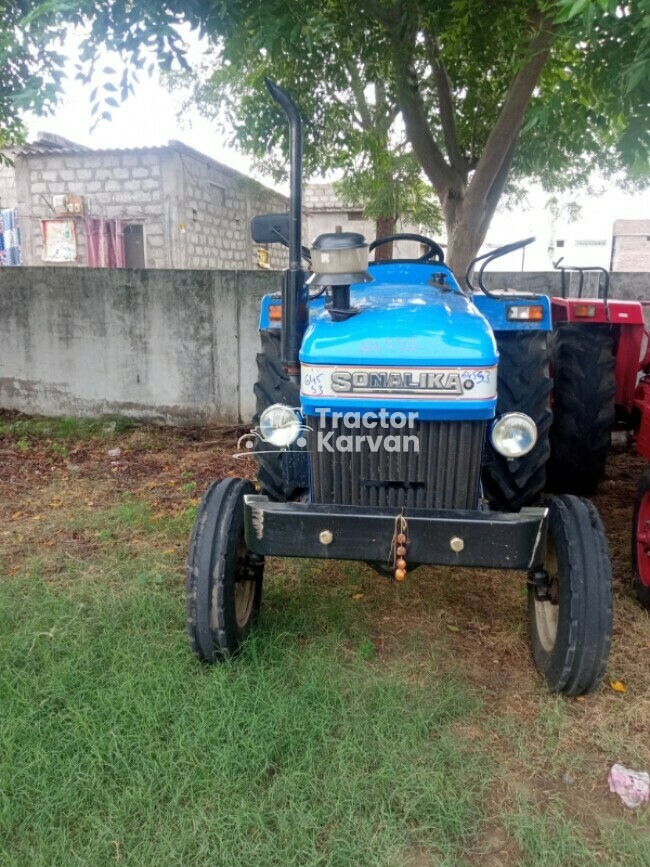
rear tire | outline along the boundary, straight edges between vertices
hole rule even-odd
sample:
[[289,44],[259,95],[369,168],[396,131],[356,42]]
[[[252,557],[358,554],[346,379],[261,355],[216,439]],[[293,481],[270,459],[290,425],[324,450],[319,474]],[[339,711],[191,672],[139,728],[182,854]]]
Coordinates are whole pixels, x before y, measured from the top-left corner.
[[650,467],[644,471],[639,483],[635,500],[632,529],[632,569],[633,585],[637,599],[646,610],[650,611]]
[[190,646],[197,657],[204,662],[213,663],[234,657],[248,634],[259,611],[261,600],[264,558],[247,551],[244,535],[244,494],[255,494],[255,487],[250,481],[233,478],[228,478],[213,483],[205,493],[196,517],[191,537],[186,586],[187,629]]
[[603,475],[607,457],[611,444],[611,428],[615,421],[615,363],[611,333],[608,325],[580,325],[562,322],[554,333],[552,355],[554,374],[554,393],[553,422],[550,435],[551,457],[548,467],[549,489],[559,493],[570,493],[587,496],[594,494]]
[[591,502],[566,495],[551,499],[549,508],[548,541],[546,567],[550,581],[548,598],[540,599],[536,588],[531,582],[527,591],[533,656],[550,689],[571,696],[587,694],[597,689],[604,675],[610,649],[612,625],[612,596],[611,567],[607,542],[599,515]]
[[[256,413],[252,422],[257,427],[262,411],[273,404],[281,403],[294,408],[300,407],[300,390],[298,385],[290,380],[282,370],[281,353],[281,334],[279,329],[267,329],[260,332],[262,351],[257,355],[258,379],[254,387],[256,399]],[[285,502],[301,495],[302,489],[288,478],[284,470],[283,450],[266,442],[256,440],[255,453],[258,463],[258,480],[262,492],[274,501]]]
[[484,465],[482,477],[485,495],[493,508],[516,511],[535,502],[544,488],[546,481],[546,464],[550,455],[549,434],[552,419],[550,405],[551,381],[549,373],[550,352],[548,348],[546,332],[512,332],[496,333],[497,345],[499,350],[497,416],[509,412],[522,412],[532,418],[537,425],[538,437],[535,447],[524,457],[510,461],[492,449],[491,460]]

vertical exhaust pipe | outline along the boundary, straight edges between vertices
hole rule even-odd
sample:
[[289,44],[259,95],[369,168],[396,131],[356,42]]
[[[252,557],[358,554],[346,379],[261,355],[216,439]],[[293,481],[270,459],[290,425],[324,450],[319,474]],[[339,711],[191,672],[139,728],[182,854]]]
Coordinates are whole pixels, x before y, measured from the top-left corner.
[[289,122],[290,138],[290,198],[289,267],[285,272],[283,290],[281,351],[283,368],[292,381],[300,382],[299,352],[308,322],[308,290],[305,284],[305,273],[302,267],[302,122],[297,106],[288,93],[266,77],[265,83],[272,97],[284,111]]

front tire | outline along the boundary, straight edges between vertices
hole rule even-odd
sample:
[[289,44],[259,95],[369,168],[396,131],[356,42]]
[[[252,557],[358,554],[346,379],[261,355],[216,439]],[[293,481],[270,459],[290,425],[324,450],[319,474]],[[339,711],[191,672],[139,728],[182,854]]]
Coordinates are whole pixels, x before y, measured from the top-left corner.
[[637,599],[646,610],[650,611],[650,467],[644,471],[639,483],[635,500],[632,529],[632,567],[633,585]]
[[612,582],[608,547],[602,524],[594,506],[587,501],[566,495],[554,498],[549,505],[548,542],[546,568],[549,578],[546,597],[534,583],[529,583],[528,602],[533,656],[550,689],[572,697],[594,692],[602,681],[610,649],[612,625]]
[[187,629],[189,642],[193,652],[202,661],[212,663],[236,656],[260,609],[264,563],[263,558],[248,551],[244,536],[244,494],[255,494],[255,488],[250,481],[228,478],[213,483],[206,492],[199,508],[192,532],[188,562],[186,588]]
[[538,438],[535,446],[528,454],[519,459],[509,460],[493,450],[489,460],[484,467],[482,477],[484,491],[492,508],[516,511],[535,502],[544,488],[546,480],[546,464],[550,455],[549,434],[551,423],[550,397],[551,383],[549,372],[550,352],[547,345],[547,332],[519,332],[513,331],[496,333],[499,358],[497,390],[497,416],[509,412],[521,412],[531,417],[537,426]]
[[555,492],[589,496],[595,493],[604,472],[607,457],[611,444],[611,429],[615,421],[615,362],[611,333],[608,325],[582,325],[562,322],[554,335],[552,357],[554,376],[553,424],[550,432],[551,456],[548,467],[549,489]]

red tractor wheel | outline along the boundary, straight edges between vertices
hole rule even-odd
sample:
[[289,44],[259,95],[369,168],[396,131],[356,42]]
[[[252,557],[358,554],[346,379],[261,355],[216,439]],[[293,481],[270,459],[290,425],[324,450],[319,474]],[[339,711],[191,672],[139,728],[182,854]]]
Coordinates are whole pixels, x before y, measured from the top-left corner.
[[638,485],[633,515],[632,536],[632,568],[634,589],[638,600],[644,608],[650,611],[650,467],[643,474]]
[[551,455],[547,468],[548,489],[555,492],[587,496],[594,494],[603,475],[611,442],[611,428],[615,421],[615,360],[611,333],[608,325],[586,325],[562,322],[554,330],[552,359],[554,375],[553,420],[550,432]]

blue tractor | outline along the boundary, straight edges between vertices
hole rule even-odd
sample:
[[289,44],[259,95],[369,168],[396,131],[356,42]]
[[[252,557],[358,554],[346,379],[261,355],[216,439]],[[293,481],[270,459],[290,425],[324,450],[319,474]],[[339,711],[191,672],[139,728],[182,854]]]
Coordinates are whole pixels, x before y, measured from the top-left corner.
[[[602,681],[609,651],[612,623],[611,565],[602,524],[593,504],[573,496],[558,496],[541,505],[551,419],[548,336],[551,327],[549,301],[543,296],[488,292],[481,277],[487,263],[527,241],[483,255],[478,288],[459,286],[437,242],[419,235],[398,235],[371,242],[356,233],[322,234],[307,251],[301,236],[301,120],[295,103],[283,89],[267,81],[271,95],[286,113],[290,126],[291,171],[290,213],[253,218],[252,234],[257,243],[280,242],[290,249],[281,293],[263,298],[255,425],[259,483],[230,477],[213,483],[203,498],[192,533],[187,574],[188,635],[194,654],[207,663],[235,657],[260,610],[265,556],[361,560],[392,580],[403,581],[409,571],[422,564],[515,570],[527,578],[531,638],[535,662],[552,690],[575,696],[594,691]],[[419,242],[420,258],[369,264],[369,251],[396,238]],[[304,259],[311,261],[311,274],[302,268]]]

